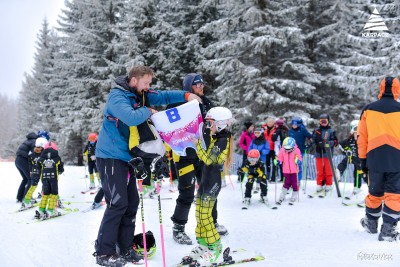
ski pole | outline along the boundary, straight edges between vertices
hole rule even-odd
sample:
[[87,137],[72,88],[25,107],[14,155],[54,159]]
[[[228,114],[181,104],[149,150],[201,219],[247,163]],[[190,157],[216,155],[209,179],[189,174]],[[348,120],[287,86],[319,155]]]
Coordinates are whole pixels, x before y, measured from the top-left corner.
[[304,194],[306,194],[307,177],[307,150],[306,148],[304,153],[303,160],[303,175],[304,183],[303,181],[304,187]]
[[142,227],[143,242],[144,248],[144,255],[145,265],[146,267],[148,266],[147,257],[147,247],[146,240],[145,223],[144,216],[143,197],[143,187],[142,183],[143,181],[142,179],[138,179],[139,195],[141,211]]
[[347,182],[347,178],[349,173],[349,167],[350,159],[348,156],[347,161],[347,165],[346,165],[347,167],[346,172],[343,178],[344,183],[343,186],[342,204],[344,203],[345,187]]
[[164,239],[163,226],[162,219],[161,200],[160,194],[161,188],[161,179],[158,179],[158,181],[156,181],[155,180],[158,203],[159,222],[160,226],[160,235],[162,248],[163,266],[166,267],[166,261],[165,250]]

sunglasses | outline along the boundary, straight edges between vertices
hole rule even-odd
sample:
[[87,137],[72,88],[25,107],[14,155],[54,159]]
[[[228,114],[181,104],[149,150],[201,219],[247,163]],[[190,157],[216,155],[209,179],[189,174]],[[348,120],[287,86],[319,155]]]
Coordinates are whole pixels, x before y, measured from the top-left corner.
[[195,84],[196,88],[198,88],[198,89],[202,87],[204,87],[204,83],[199,83]]
[[255,131],[254,134],[257,135],[261,135],[262,132],[260,131]]
[[327,125],[328,123],[328,119],[320,119],[319,122],[321,125]]

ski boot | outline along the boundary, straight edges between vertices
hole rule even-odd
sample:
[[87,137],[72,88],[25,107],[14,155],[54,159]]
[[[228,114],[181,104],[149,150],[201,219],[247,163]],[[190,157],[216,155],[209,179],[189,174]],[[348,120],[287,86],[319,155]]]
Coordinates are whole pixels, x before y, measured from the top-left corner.
[[121,267],[126,265],[126,261],[121,257],[116,254],[112,255],[98,255],[96,252],[92,255],[96,257],[96,262],[98,265],[105,266]]
[[400,241],[400,233],[396,231],[397,223],[389,223],[383,222],[382,226],[381,227],[381,231],[378,237],[378,240],[381,241],[390,241],[388,242],[396,241]]
[[287,189],[283,187],[279,198],[276,204],[280,205],[285,199],[286,194],[288,190],[289,189]]
[[208,265],[217,261],[222,253],[222,247],[221,240],[216,241],[212,244],[207,244],[204,239],[200,238],[201,239],[198,239],[199,244],[197,247],[193,248],[189,255],[192,259],[196,260],[199,266]]
[[192,241],[189,236],[185,233],[185,225],[182,225],[174,223],[173,230],[173,238],[177,243],[181,244],[192,245]]
[[64,209],[65,207],[60,199],[58,199],[57,203],[57,207],[61,209]]
[[374,220],[367,218],[369,217],[363,217],[360,222],[363,227],[368,233],[375,234],[379,231],[377,231],[378,224],[378,220]]
[[289,200],[289,201],[293,203],[294,202],[296,202],[297,198],[298,200],[299,195],[298,191],[294,191],[293,190],[292,195]]
[[93,202],[91,206],[92,210],[99,208],[101,205],[101,203],[99,203]]
[[127,262],[129,262],[135,264],[143,264],[143,256],[136,252],[137,251],[132,248],[128,248],[130,249],[121,252],[121,257]]
[[220,235],[221,236],[225,236],[229,234],[229,233],[225,226],[221,225],[217,223],[215,223],[215,227],[217,231]]
[[33,205],[31,202],[26,203],[24,202],[23,201],[19,210],[20,211],[22,211],[30,208],[34,206]]
[[45,211],[43,211],[39,209],[40,210],[35,210],[35,214],[34,218],[39,220],[43,220],[45,217],[46,216]]
[[95,185],[95,183],[94,182],[90,182],[89,189],[91,190],[96,188]]

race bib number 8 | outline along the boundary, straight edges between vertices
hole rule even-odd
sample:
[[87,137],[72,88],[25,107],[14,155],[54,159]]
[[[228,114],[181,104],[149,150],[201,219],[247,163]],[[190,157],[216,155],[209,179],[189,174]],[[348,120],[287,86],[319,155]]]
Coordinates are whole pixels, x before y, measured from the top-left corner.
[[166,110],[166,114],[170,123],[172,123],[180,120],[181,118],[179,114],[177,109],[175,108],[171,108],[173,109]]

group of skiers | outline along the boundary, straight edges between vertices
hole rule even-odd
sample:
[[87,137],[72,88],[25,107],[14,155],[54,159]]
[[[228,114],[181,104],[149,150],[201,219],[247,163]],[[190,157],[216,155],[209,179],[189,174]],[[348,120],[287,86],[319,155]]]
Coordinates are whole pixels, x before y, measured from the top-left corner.
[[[191,205],[195,199],[197,225],[195,230],[197,244],[183,260],[185,264],[207,264],[218,261],[222,252],[221,236],[229,232],[217,222],[217,198],[222,186],[223,169],[228,170],[234,148],[231,127],[233,117],[231,111],[224,107],[216,107],[203,95],[204,82],[201,74],[191,73],[185,77],[182,91],[155,91],[149,88],[154,72],[144,65],[131,68],[127,76],[116,78],[106,103],[101,133],[90,133],[84,153],[88,162],[90,177],[90,187],[94,187],[94,174],[101,178],[101,199],[95,199],[93,206],[105,196],[107,205],[95,245],[96,263],[103,266],[123,266],[128,262],[139,263],[144,259],[143,247],[134,246],[133,237],[142,184],[151,183],[151,178],[156,180],[169,176],[169,168],[165,148],[154,128],[147,120],[157,111],[150,106],[163,104],[175,107],[194,99],[198,100],[204,123],[201,140],[193,139],[196,149],[188,148],[186,156],[172,155],[178,178],[178,196],[174,213],[171,218],[173,222],[173,239],[180,244],[192,244],[190,237],[184,232]],[[370,133],[370,117],[379,116],[372,112],[381,109],[382,116],[400,109],[388,99],[398,97],[399,84],[397,79],[385,80],[380,99],[387,102],[369,105],[363,112],[361,121],[350,122],[350,136],[339,143],[332,127],[330,116],[323,113],[319,118],[319,126],[310,134],[300,117],[293,117],[289,129],[283,119],[268,118],[265,125],[257,127],[250,121],[245,122],[239,144],[243,152],[243,164],[238,170],[238,180],[242,183],[247,176],[243,201],[250,205],[251,193],[254,184],[259,184],[261,190],[260,197],[262,202],[267,202],[268,181],[285,180],[278,203],[284,202],[288,189],[293,188],[289,202],[297,201],[300,182],[307,170],[302,170],[304,155],[315,147],[317,192],[329,192],[332,188],[333,173],[329,159],[333,154],[333,148],[338,146],[347,157],[337,166],[341,176],[351,163],[355,166],[355,194],[361,185],[361,176],[365,181],[368,170],[374,173],[373,179],[379,188],[369,194],[366,201],[366,217],[360,222],[369,233],[377,233],[377,220],[382,212],[381,199],[387,204],[383,209],[383,224],[379,240],[394,240],[399,235],[394,229],[400,217],[398,175],[386,173],[398,170],[392,165],[380,172],[374,169],[378,165],[365,159],[373,153],[374,160],[384,152],[398,152],[395,139],[388,146],[384,137],[377,141]],[[63,164],[57,153],[54,142],[47,142],[36,136],[30,136],[29,142],[20,147],[24,152],[19,154],[38,158],[31,167],[32,176],[44,179],[42,200],[49,203],[48,208],[43,204],[36,213],[38,217],[51,216],[58,195],[56,182],[59,174],[63,172]],[[24,200],[18,192],[18,201],[24,201],[22,205],[29,205],[31,196],[27,190]],[[380,180],[389,174],[390,187],[385,187],[386,182]],[[17,156],[16,165],[23,175],[20,160]],[[195,197],[196,181],[199,186]],[[383,105],[390,101],[390,108]],[[36,143],[33,149],[33,139]]]
[[60,202],[58,194],[58,183],[59,175],[64,172],[64,165],[59,155],[55,142],[50,140],[50,137],[47,131],[39,131],[36,135],[33,131],[27,135],[27,140],[22,143],[18,148],[16,153],[17,155],[15,163],[23,179],[17,193],[17,203],[21,203],[20,211],[32,208],[37,201],[32,195],[41,179],[42,183],[42,188],[38,197],[40,200],[39,207],[35,212],[35,218],[42,219],[59,216],[60,212],[56,209]]

